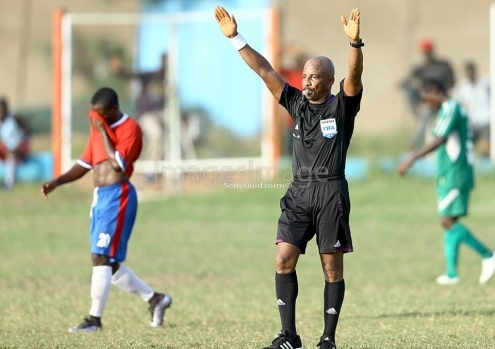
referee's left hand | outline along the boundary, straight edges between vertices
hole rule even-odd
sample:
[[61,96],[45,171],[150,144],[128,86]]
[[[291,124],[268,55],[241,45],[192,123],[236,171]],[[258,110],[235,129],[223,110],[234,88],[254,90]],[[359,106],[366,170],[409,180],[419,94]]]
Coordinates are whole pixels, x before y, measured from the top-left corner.
[[355,42],[359,41],[360,37],[360,10],[357,8],[352,10],[349,17],[349,21],[347,21],[345,17],[341,15],[341,20],[346,34],[349,38],[350,40]]

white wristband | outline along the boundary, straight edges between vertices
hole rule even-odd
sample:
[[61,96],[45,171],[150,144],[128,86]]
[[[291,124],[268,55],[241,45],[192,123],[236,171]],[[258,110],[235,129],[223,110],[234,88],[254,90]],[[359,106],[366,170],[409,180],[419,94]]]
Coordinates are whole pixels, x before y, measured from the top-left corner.
[[240,50],[247,45],[247,43],[246,41],[240,33],[239,33],[233,38],[231,38],[229,39],[236,50],[238,51]]

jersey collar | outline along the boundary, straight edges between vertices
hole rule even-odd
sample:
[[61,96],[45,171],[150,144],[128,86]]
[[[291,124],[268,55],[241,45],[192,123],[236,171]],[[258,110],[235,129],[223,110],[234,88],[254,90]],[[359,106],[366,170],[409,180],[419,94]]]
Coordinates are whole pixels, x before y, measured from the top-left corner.
[[129,117],[127,114],[124,114],[119,120],[114,123],[110,125],[110,128],[114,128],[119,126],[125,122]]
[[334,100],[335,96],[335,95],[332,94],[327,100],[326,102],[318,104],[314,104],[308,103],[312,106],[314,106],[318,107],[323,106],[330,103]]

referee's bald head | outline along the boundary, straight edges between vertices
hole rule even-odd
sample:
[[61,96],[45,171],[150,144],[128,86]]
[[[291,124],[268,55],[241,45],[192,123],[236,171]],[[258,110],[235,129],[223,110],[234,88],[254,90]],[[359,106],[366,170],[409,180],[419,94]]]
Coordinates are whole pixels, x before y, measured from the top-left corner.
[[311,64],[316,66],[320,68],[321,72],[325,73],[326,74],[330,77],[334,77],[335,73],[335,69],[332,60],[327,57],[323,56],[316,56],[318,57],[310,58],[305,65]]
[[320,56],[309,59],[303,67],[302,81],[303,89],[307,91],[305,95],[307,100],[311,103],[323,103],[327,101],[331,94],[331,89],[335,81],[334,74],[335,76],[335,70],[333,62],[328,58],[323,56]]
[[119,104],[118,96],[115,90],[108,87],[104,87],[97,90],[94,94],[91,100],[91,104],[94,106],[98,106],[104,109],[110,109],[116,107],[118,108]]

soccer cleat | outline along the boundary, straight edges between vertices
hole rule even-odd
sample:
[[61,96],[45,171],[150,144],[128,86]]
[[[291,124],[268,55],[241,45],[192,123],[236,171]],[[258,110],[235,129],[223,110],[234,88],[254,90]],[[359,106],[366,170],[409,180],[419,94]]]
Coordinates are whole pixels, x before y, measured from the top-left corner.
[[316,346],[321,349],[337,349],[336,345],[332,342],[328,336],[322,336],[319,343]]
[[449,277],[449,276],[444,274],[436,278],[436,282],[440,285],[454,285],[459,283],[460,282],[460,278],[458,277]]
[[479,281],[480,284],[484,284],[489,281],[494,274],[495,274],[495,251],[492,257],[486,258],[482,260],[482,269]]
[[101,330],[102,328],[101,320],[98,318],[91,317],[88,317],[84,318],[83,322],[76,326],[69,328],[68,331],[70,333],[82,333],[95,332]]
[[150,304],[151,321],[150,326],[153,327],[158,327],[163,324],[164,316],[166,309],[172,305],[172,299],[169,295],[163,294],[156,294],[156,301],[152,301]]
[[270,346],[263,348],[266,349],[303,349],[302,343],[300,338],[298,335],[294,338],[290,337],[286,331],[281,331],[278,337],[273,340]]

